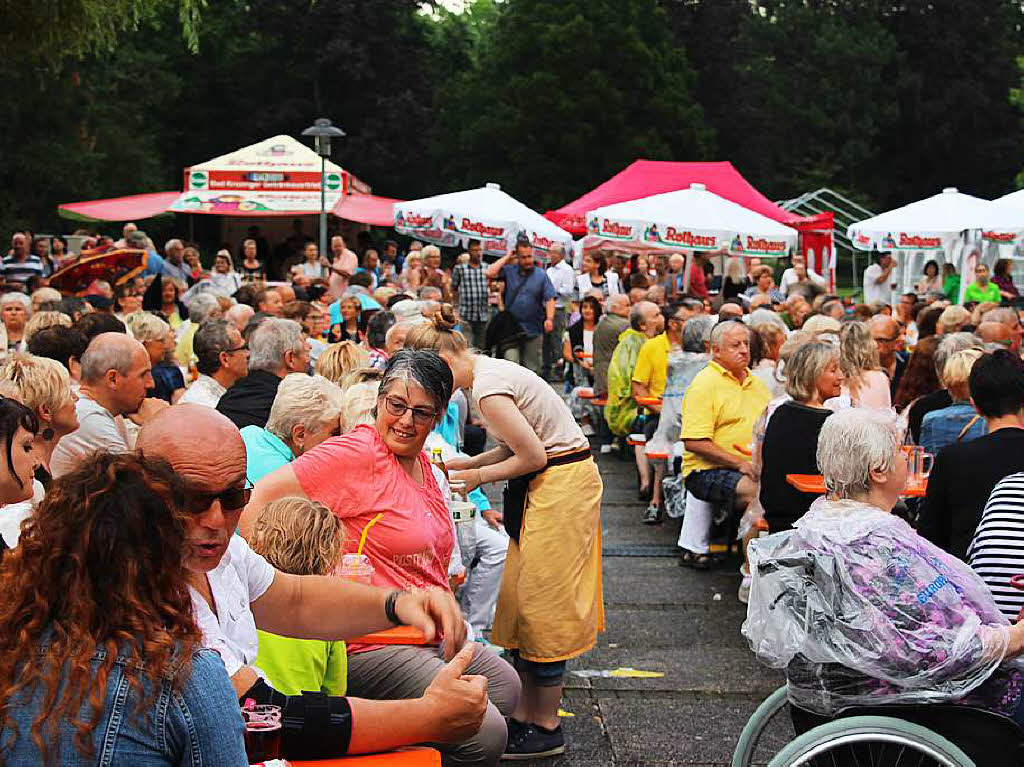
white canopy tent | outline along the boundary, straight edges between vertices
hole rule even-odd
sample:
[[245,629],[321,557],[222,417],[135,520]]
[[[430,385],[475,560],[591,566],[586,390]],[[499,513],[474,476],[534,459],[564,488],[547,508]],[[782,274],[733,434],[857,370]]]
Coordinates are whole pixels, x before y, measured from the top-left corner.
[[588,234],[582,240],[583,250],[605,249],[644,253],[652,251],[686,252],[687,260],[684,270],[684,288],[688,289],[691,259],[694,251],[751,258],[779,258],[787,255],[797,246],[798,234],[796,230],[748,209],[707,190],[704,184],[694,183],[688,188],[597,208],[586,213]]
[[997,203],[961,193],[955,188],[950,187],[935,195],[850,225],[847,235],[852,244],[862,250],[893,251],[898,263],[894,284],[903,292],[911,291],[927,260],[934,259],[940,263],[954,263],[961,274],[961,299],[968,283],[968,274],[979,259],[990,265],[1004,248],[1012,250],[1024,233],[1024,205],[1017,209],[1010,205]]
[[502,256],[512,248],[520,234],[526,234],[538,255],[544,256],[553,244],[560,243],[569,255],[572,251],[572,235],[501,190],[498,184],[490,183],[483,187],[404,202],[396,202],[394,206],[394,227],[399,232],[443,246],[467,245],[470,239],[480,239],[485,253]]

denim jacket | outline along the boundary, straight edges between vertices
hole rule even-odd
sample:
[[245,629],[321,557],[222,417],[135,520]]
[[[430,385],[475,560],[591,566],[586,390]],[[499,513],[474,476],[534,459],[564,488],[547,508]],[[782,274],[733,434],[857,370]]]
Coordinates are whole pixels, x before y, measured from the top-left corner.
[[[244,747],[242,722],[238,702],[220,657],[211,650],[199,650],[191,658],[191,673],[179,691],[174,691],[169,682],[163,682],[153,705],[137,713],[139,694],[129,683],[125,670],[129,657],[119,656],[109,675],[106,686],[104,710],[92,735],[93,757],[84,757],[74,745],[75,727],[67,721],[61,723],[56,740],[48,744],[50,761],[64,765],[96,765],[115,767],[152,767],[156,765],[181,765],[189,767],[231,767],[248,764]],[[0,733],[0,756],[6,764],[42,764],[41,755],[31,738],[31,726],[43,704],[44,690],[37,686],[12,699],[9,707],[17,727],[17,735],[11,743],[9,732]],[[87,722],[92,715],[87,696],[76,718]],[[95,672],[108,653],[102,649],[93,656],[92,667]],[[146,697],[153,688],[144,679],[142,686]]]

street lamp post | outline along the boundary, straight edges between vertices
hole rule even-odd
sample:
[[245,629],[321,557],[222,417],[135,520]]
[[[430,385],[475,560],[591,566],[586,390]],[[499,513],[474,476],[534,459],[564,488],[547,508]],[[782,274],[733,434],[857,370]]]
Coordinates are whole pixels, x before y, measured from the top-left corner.
[[326,257],[327,252],[326,197],[326,161],[331,153],[331,139],[335,137],[340,138],[346,135],[340,128],[333,126],[330,120],[325,118],[317,118],[313,125],[303,130],[301,136],[314,136],[314,149],[321,158],[321,204],[319,242],[320,258]]

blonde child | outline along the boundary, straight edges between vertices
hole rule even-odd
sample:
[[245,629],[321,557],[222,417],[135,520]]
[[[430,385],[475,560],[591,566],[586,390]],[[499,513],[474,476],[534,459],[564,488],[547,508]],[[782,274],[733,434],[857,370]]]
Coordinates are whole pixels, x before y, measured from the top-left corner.
[[[282,572],[299,575],[328,575],[340,564],[344,531],[341,521],[322,504],[302,498],[288,497],[268,504],[259,515],[249,542],[253,550],[265,557],[273,566]],[[288,638],[257,630],[258,646],[256,666],[263,671],[272,687],[285,695],[297,695],[304,691],[321,692],[334,696],[345,696],[347,687],[347,656],[344,642]]]

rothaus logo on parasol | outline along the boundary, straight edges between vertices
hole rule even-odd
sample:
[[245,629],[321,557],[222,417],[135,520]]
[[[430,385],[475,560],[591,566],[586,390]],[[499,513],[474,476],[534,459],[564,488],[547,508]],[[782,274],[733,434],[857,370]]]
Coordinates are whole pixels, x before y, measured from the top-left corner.
[[459,222],[454,216],[448,216],[444,219],[443,228],[447,230],[476,235],[487,238],[503,238],[505,235],[505,227],[488,225],[463,216]]
[[[737,249],[749,252],[763,254],[783,254],[788,251],[789,245],[784,241],[775,241],[764,238],[759,238],[748,236],[744,245],[741,240],[741,247]],[[740,239],[737,235],[736,239]]]
[[1017,235],[1011,232],[983,231],[983,239],[990,242],[1001,243],[1011,243],[1015,242]]
[[633,235],[633,227],[608,219],[603,219],[600,223],[598,233],[604,236],[616,239],[631,239]]
[[912,235],[901,232],[899,235],[897,247],[900,249],[937,249],[942,247],[942,241],[940,237],[932,237],[916,235]]
[[659,238],[661,242],[674,245],[680,245],[691,248],[702,249],[712,249],[717,247],[717,237],[710,235],[703,235],[695,234],[688,230],[678,230],[674,227],[670,226],[666,227],[664,235]]
[[408,213],[396,212],[395,225],[398,227],[403,227],[413,229],[423,229],[431,227],[433,223],[432,216],[419,215],[412,213]]

